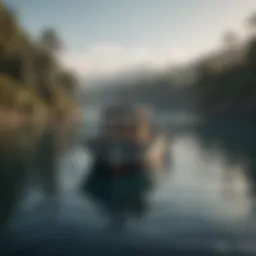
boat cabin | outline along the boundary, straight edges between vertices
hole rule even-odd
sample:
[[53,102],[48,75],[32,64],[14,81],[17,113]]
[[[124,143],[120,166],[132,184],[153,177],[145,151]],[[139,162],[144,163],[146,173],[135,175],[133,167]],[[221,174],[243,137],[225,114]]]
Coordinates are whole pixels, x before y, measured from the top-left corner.
[[102,116],[101,131],[104,137],[115,139],[126,140],[140,142],[145,142],[149,140],[151,136],[150,135],[150,129],[149,110],[144,106],[133,106],[123,105],[114,105],[109,107],[104,111]]

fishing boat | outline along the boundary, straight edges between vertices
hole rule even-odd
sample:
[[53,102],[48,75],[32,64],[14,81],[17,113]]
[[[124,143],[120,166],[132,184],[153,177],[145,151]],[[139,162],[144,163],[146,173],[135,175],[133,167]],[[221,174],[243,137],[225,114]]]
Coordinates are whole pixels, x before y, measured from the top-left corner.
[[153,128],[150,118],[150,111],[146,106],[138,105],[131,105],[117,104],[109,106],[103,111],[101,116],[100,133],[98,137],[91,139],[86,142],[86,145],[92,154],[94,159],[94,168],[98,168],[102,173],[102,171],[112,175],[119,175],[132,172],[145,171],[160,172],[167,168],[169,164],[169,141],[168,137]]
[[165,177],[165,173],[169,166],[169,147],[167,137],[152,127],[150,120],[149,109],[144,106],[113,105],[105,109],[101,116],[101,122],[100,133],[98,137],[89,140],[86,144],[93,156],[93,162],[85,181],[82,186],[82,191],[94,201],[101,205],[103,212],[107,211],[113,217],[115,222],[123,221],[129,216],[138,217],[140,218],[146,213],[149,206],[150,196],[159,180]]

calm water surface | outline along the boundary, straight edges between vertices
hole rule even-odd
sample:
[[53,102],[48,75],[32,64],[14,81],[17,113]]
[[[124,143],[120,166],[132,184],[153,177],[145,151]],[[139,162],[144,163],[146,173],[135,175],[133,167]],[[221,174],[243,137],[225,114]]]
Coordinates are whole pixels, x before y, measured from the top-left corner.
[[[170,254],[177,255],[182,252],[187,255],[204,255],[226,254],[239,255],[255,255],[256,251],[255,193],[256,181],[256,141],[255,130],[252,126],[241,123],[222,123],[201,124],[197,129],[185,127],[170,129],[172,140],[170,147],[171,163],[167,172],[163,172],[158,179],[150,179],[152,189],[140,191],[147,177],[135,176],[123,184],[120,180],[111,183],[117,196],[122,195],[125,186],[127,199],[134,189],[134,184],[137,184],[136,194],[129,198],[141,198],[143,206],[122,201],[127,207],[122,213],[126,211],[134,212],[120,222],[116,222],[116,212],[108,208],[109,204],[104,203],[104,192],[100,192],[101,202],[80,189],[90,172],[90,165],[92,158],[82,144],[82,138],[76,136],[61,157],[57,156],[54,149],[54,136],[51,132],[45,133],[42,141],[37,143],[33,156],[34,161],[25,161],[20,152],[6,154],[3,159],[12,159],[12,161],[1,161],[1,172],[13,173],[9,175],[2,175],[1,184],[2,234],[0,252],[4,255],[12,254],[22,255],[99,255],[107,253],[113,255],[133,255],[146,253],[150,255]],[[101,181],[99,192],[105,183]]]

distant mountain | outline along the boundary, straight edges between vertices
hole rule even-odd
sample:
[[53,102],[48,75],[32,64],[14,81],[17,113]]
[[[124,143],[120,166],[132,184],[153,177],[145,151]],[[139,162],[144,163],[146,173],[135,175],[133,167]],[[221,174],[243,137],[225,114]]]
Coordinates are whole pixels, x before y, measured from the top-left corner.
[[100,74],[97,76],[94,75],[81,78],[81,86],[86,89],[86,90],[90,88],[90,89],[98,87],[116,86],[124,86],[128,84],[132,84],[135,83],[140,80],[145,78],[150,79],[160,75],[162,73],[166,71],[167,70],[153,68],[155,67],[139,66],[141,67],[136,67],[124,70],[115,74],[103,75]]
[[190,110],[195,109],[195,98],[191,87],[187,86],[191,79],[194,69],[189,66],[187,67],[180,67],[174,70],[151,70],[147,69],[127,72],[120,74],[114,78],[102,81],[98,86],[93,87],[84,87],[86,88],[81,95],[81,103],[85,105],[100,105],[102,106],[111,102],[120,101],[118,102],[144,103],[158,109],[167,109],[177,111]]

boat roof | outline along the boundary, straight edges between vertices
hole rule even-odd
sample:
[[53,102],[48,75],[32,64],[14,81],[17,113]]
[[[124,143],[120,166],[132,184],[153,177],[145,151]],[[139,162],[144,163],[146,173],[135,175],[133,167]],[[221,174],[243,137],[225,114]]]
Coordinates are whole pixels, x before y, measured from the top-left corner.
[[135,121],[143,118],[146,121],[150,120],[149,119],[149,112],[147,107],[146,106],[138,105],[132,104],[134,105],[122,104],[115,104],[108,106],[102,114],[103,122],[112,123],[119,122],[123,122],[127,124],[130,124],[138,121]]

